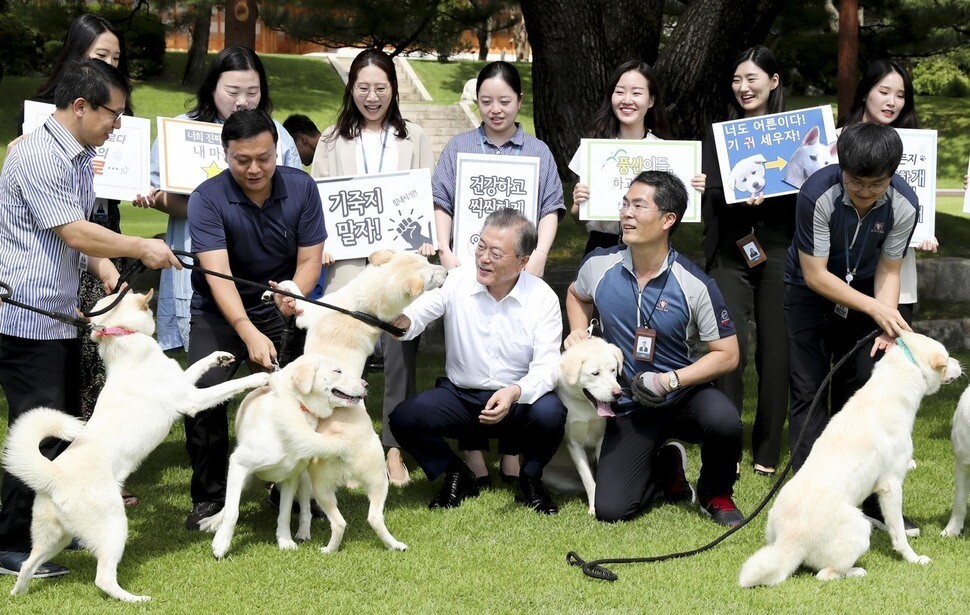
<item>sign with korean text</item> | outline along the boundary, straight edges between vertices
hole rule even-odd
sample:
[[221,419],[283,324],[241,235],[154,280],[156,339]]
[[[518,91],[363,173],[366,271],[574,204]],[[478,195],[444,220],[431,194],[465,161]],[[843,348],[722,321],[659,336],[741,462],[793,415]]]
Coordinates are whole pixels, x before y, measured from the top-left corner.
[[910,245],[915,246],[923,241],[935,238],[937,149],[937,130],[897,129],[903,143],[903,155],[896,173],[915,191],[918,198],[920,210],[915,230]]
[[682,222],[700,222],[700,195],[690,184],[691,178],[701,172],[701,141],[631,140],[602,139],[582,139],[580,149],[581,181],[589,186],[590,198],[580,207],[580,220],[619,220],[618,208],[633,179],[641,172],[650,170],[667,171],[678,177],[685,186],[688,196],[688,204]]
[[793,111],[715,123],[713,130],[725,198],[727,203],[739,203],[759,194],[767,197],[796,193],[805,180],[817,170],[836,161],[835,145],[836,135],[831,106],[827,105]]
[[202,182],[217,175],[228,167],[221,141],[222,125],[175,118],[157,117],[159,155],[160,189],[164,191],[185,194],[189,194]]
[[390,249],[402,251],[417,251],[424,243],[430,243],[437,249],[430,170],[424,168],[397,172],[356,176],[315,179],[321,198],[328,237],[324,248],[338,260],[366,257],[379,249]]
[[540,161],[539,157],[460,153],[457,157],[454,214],[453,252],[462,264],[474,262],[474,254],[485,218],[494,211],[504,208],[514,208],[534,223],[538,223],[538,194]]
[[[95,195],[100,198],[131,201],[139,194],[147,194],[150,190],[150,120],[124,115],[121,119],[120,128],[115,128],[104,144],[96,148],[96,154],[92,161],[94,173],[94,187]],[[23,130],[24,134],[32,131],[41,126],[54,111],[55,105],[28,100],[24,102],[24,117]]]

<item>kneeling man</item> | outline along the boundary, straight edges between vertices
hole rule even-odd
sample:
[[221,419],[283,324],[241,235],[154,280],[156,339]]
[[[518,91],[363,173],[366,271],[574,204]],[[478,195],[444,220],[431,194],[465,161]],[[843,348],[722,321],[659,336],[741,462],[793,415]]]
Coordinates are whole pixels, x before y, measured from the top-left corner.
[[431,509],[458,507],[464,499],[478,494],[474,474],[446,443],[444,438],[503,438],[517,444],[523,458],[519,479],[520,501],[540,513],[555,514],[559,510],[541,484],[542,472],[563,438],[566,410],[553,391],[557,379],[562,333],[562,316],[557,295],[544,281],[524,271],[538,238],[535,225],[514,209],[502,209],[487,216],[476,251],[475,265],[458,267],[451,272],[444,286],[419,297],[395,323],[408,331],[402,339],[416,338],[432,320],[445,316],[446,376],[438,379],[435,388],[399,404],[390,417],[390,428],[402,447],[416,459],[430,480],[446,474],[440,494],[428,504]]

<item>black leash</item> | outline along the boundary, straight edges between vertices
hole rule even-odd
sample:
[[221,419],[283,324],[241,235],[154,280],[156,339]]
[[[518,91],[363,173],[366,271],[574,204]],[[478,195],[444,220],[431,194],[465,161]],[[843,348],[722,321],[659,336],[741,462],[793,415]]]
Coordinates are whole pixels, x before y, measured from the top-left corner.
[[[569,565],[580,567],[585,575],[594,579],[610,581],[618,580],[618,576],[602,564],[654,563],[693,556],[713,548],[744,527],[762,511],[781,488],[783,482],[793,465],[793,457],[789,461],[777,478],[771,488],[753,512],[742,520],[738,525],[731,528],[712,541],[700,547],[686,551],[656,556],[624,558],[605,558],[587,562],[574,551],[567,552],[566,560]],[[833,375],[844,363],[864,346],[880,334],[881,330],[875,330],[862,339],[843,357],[835,364],[821,384],[806,415],[806,424],[820,402]],[[805,434],[804,426],[794,448],[798,448]]]
[[198,272],[231,281],[237,284],[245,285],[330,309],[352,317],[364,323],[381,329],[396,337],[402,337],[407,330],[381,320],[372,314],[354,310],[348,310],[344,308],[315,300],[280,289],[275,289],[269,286],[203,268],[198,263],[198,257],[193,253],[180,250],[172,250],[177,257],[186,257],[192,259],[191,264],[179,259],[183,266]]

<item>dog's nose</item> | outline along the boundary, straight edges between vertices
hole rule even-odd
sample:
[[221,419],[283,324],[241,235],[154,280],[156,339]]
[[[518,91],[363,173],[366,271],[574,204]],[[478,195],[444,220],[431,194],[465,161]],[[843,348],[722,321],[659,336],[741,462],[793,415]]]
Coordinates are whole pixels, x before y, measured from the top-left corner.
[[612,391],[612,395],[614,399],[614,400],[618,400],[622,395],[622,389],[618,388]]

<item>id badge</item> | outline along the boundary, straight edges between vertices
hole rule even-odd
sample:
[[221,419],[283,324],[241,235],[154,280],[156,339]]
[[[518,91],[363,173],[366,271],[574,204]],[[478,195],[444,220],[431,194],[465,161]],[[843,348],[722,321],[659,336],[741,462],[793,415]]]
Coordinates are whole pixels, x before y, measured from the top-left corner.
[[836,314],[842,318],[847,318],[849,311],[847,307],[842,305],[836,304],[834,310]]
[[95,200],[95,206],[90,221],[101,224],[108,222],[109,216],[107,206],[105,200],[99,198]]
[[748,267],[752,268],[766,261],[767,257],[754,234],[752,233],[737,241],[736,244],[741,252],[744,259]]
[[78,270],[85,273],[88,269],[89,257],[83,253],[79,253]]
[[654,357],[656,334],[656,330],[645,328],[637,328],[635,334],[634,359],[638,361],[648,362],[652,362]]

